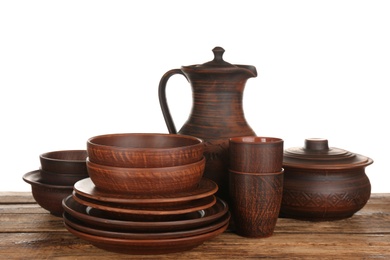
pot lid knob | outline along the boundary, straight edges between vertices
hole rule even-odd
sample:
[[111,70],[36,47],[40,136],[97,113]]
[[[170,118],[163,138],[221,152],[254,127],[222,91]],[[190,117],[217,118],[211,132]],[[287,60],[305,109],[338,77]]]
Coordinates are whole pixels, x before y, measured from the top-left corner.
[[305,139],[304,148],[304,149],[312,151],[327,151],[329,150],[328,141],[327,139],[319,138],[307,138],[309,139]]

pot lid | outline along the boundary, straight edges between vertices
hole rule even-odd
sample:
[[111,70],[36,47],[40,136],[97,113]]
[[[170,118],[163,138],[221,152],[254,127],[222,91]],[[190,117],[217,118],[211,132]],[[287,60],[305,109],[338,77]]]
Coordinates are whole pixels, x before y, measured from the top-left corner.
[[340,169],[361,167],[365,167],[373,163],[373,159],[341,149],[328,146],[328,140],[320,138],[310,138],[305,140],[304,147],[296,147],[285,149],[284,154],[283,165],[293,167],[317,169],[319,168],[324,169]]
[[214,59],[210,61],[203,64],[186,66],[182,66],[183,69],[188,69],[198,71],[206,72],[211,71],[215,73],[216,72],[245,72],[249,73],[251,77],[256,77],[257,75],[257,71],[255,67],[250,65],[242,65],[232,64],[223,60],[223,55],[225,51],[222,47],[217,46],[212,50],[214,55]]

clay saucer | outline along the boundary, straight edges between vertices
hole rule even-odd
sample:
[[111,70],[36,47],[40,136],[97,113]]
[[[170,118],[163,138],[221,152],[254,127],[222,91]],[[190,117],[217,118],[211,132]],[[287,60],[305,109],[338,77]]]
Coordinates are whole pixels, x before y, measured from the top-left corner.
[[228,205],[218,197],[216,202],[212,207],[202,210],[181,215],[179,215],[179,219],[172,221],[133,221],[116,219],[111,216],[107,216],[107,213],[101,210],[86,206],[79,203],[75,200],[71,194],[61,202],[65,212],[81,221],[104,229],[125,231],[134,232],[161,232],[185,230],[205,226],[217,220],[223,216],[228,212]]
[[138,232],[130,232],[114,231],[107,229],[96,228],[92,225],[83,222],[73,217],[69,214],[65,212],[63,216],[64,222],[69,226],[81,232],[89,234],[98,236],[115,238],[130,239],[160,239],[177,238],[193,236],[211,232],[224,226],[229,222],[230,218],[230,212],[227,212],[224,216],[212,223],[198,228],[186,230],[167,232],[142,233]]
[[216,197],[213,195],[207,197],[192,201],[190,201],[186,204],[174,205],[170,205],[165,207],[155,208],[144,208],[141,206],[132,206],[132,207],[113,204],[109,203],[99,202],[94,201],[84,197],[74,192],[73,193],[73,198],[78,202],[86,206],[105,211],[107,215],[126,220],[172,220],[177,219],[181,215],[206,209],[213,206],[216,202]]
[[195,189],[183,192],[173,194],[161,195],[137,195],[125,193],[117,193],[100,190],[93,183],[90,178],[86,178],[75,183],[74,187],[74,191],[84,197],[103,202],[122,204],[142,205],[144,207],[156,207],[162,205],[166,205],[170,203],[175,204],[184,203],[193,200],[204,198],[214,194],[217,192],[218,188],[217,184],[208,178],[202,178],[198,185]]
[[101,249],[118,253],[151,255],[172,253],[186,251],[201,245],[206,241],[211,239],[223,233],[228,227],[229,223],[213,231],[197,235],[177,238],[157,239],[131,239],[115,238],[93,235],[79,231],[64,223],[67,230],[78,238],[88,241],[93,245]]

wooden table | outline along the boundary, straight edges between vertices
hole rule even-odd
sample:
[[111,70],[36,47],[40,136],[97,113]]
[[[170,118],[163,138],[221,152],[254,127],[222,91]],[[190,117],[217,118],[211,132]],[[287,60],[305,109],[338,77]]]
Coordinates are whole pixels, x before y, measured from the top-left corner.
[[160,255],[124,255],[101,250],[74,236],[65,229],[61,218],[53,216],[36,204],[30,193],[11,192],[7,193],[0,192],[0,259],[142,259],[256,259],[260,258],[313,259],[390,259],[390,194],[372,194],[371,198],[365,207],[349,219],[327,222],[310,222],[287,219],[279,219],[273,236],[261,239],[250,239],[241,237],[228,231],[196,248],[186,252]]

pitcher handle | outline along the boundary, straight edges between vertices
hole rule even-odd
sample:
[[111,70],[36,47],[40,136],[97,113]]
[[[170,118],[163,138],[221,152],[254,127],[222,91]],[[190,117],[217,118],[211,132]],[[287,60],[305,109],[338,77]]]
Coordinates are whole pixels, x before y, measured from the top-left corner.
[[167,102],[166,95],[166,85],[170,77],[176,74],[180,74],[184,76],[187,80],[188,82],[188,79],[184,73],[179,69],[172,69],[164,74],[161,79],[159,85],[158,96],[159,94],[159,100],[161,108],[169,133],[173,134],[177,134],[176,128],[173,121]]

